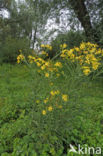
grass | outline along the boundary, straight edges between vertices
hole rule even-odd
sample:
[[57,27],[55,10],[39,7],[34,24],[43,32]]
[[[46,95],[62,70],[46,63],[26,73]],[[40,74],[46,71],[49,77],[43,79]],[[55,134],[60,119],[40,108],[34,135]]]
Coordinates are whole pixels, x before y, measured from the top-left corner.
[[[34,125],[39,124],[35,122],[40,116],[40,115],[36,106],[36,98],[41,100],[46,97],[51,88],[48,84],[46,80],[40,75],[36,76],[33,69],[29,69],[24,65],[10,65],[5,64],[0,67],[0,123],[0,154],[4,155],[9,154],[13,153],[12,156],[16,156],[19,148],[25,152],[28,147],[26,147],[26,142],[33,142],[29,140],[31,134],[34,135],[34,129],[36,134],[36,128]],[[92,81],[88,82],[84,82],[83,85],[84,85],[82,90],[76,90],[75,93],[79,97],[79,101],[76,106],[76,104],[68,106],[70,110],[69,111],[70,115],[69,116],[71,122],[69,130],[70,131],[69,135],[70,138],[69,143],[72,142],[76,146],[77,143],[92,145],[96,146],[103,145],[103,139],[101,138],[103,135],[102,129],[103,129],[102,123],[103,125],[103,80],[98,78],[97,80]],[[55,82],[55,88],[59,87],[65,92],[70,92],[69,87],[66,88],[67,80],[66,82],[62,79]],[[36,135],[40,135],[40,126],[37,130],[38,134]],[[42,141],[35,141],[39,146]],[[39,155],[43,156],[43,152],[40,148],[41,153]],[[45,125],[46,119],[41,124]],[[76,97],[69,96],[74,100]],[[44,150],[45,151],[47,147],[44,147],[42,144]],[[34,136],[34,140],[37,138]],[[15,140],[19,138],[21,140]],[[61,81],[62,83],[64,85],[61,85]],[[43,135],[43,131],[42,133],[41,137]],[[32,150],[36,156],[35,152]],[[52,139],[51,145],[53,141]],[[19,143],[19,147],[17,146]],[[49,129],[48,134],[49,136]],[[70,86],[70,81],[69,84]],[[25,149],[24,147],[25,144]],[[26,155],[28,154],[23,154]]]

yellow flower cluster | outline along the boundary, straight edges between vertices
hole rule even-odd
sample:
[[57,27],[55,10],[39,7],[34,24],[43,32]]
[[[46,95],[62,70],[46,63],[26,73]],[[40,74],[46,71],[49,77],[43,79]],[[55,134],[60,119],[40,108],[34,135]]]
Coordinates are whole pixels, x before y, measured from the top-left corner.
[[61,44],[60,47],[61,49],[65,49],[67,46],[67,44],[63,43],[65,44]]
[[68,100],[68,96],[65,94],[64,95],[63,93],[62,98],[66,103]]
[[42,51],[42,55],[47,56],[48,56],[48,53],[44,51]]
[[62,63],[60,62],[56,62],[54,65],[54,66],[62,68],[60,67],[62,67]]
[[[61,109],[64,107],[60,104],[57,104],[61,102],[61,97],[63,102],[67,102],[68,100],[68,95],[66,94],[61,94],[59,90],[53,90],[50,92],[50,96],[48,99],[48,96],[45,100],[44,98],[44,102],[43,100],[44,104],[46,104],[46,108],[42,110],[42,115],[46,115],[48,111],[50,112],[54,110],[56,108]],[[47,102],[48,104],[50,106],[47,106]],[[50,103],[52,104],[49,104]]]
[[60,94],[60,91],[58,90],[54,91],[52,91],[49,93],[53,96]]
[[42,109],[42,114],[45,115],[47,114],[47,111],[48,110],[50,113],[53,109],[52,105],[51,107],[50,105],[47,109],[47,110],[43,110]]
[[74,47],[74,48],[69,50],[64,48],[62,48],[61,55],[61,57],[64,59],[68,59],[66,60],[70,59],[73,62],[78,62],[80,64],[84,74],[87,75],[93,71],[98,69],[101,64],[100,62],[102,57],[103,57],[103,49],[97,47],[99,46],[97,44],[93,44],[89,42],[85,43],[84,42],[80,44],[80,47]]
[[36,67],[40,67],[39,68],[38,72],[40,73],[42,71],[43,72],[44,70],[44,75],[47,79],[48,78],[50,77],[50,73],[56,72],[56,76],[59,77],[60,75],[61,74],[57,73],[59,68],[62,68],[62,63],[60,62],[53,63],[53,61],[52,61],[48,59],[49,60],[44,60],[44,59],[36,55],[36,56],[29,55],[28,58],[28,62],[32,64],[33,63],[34,63],[38,66]]
[[[62,74],[65,75],[65,70],[63,71],[61,71],[61,67],[63,70],[63,63],[62,65],[61,61],[57,61],[53,62],[52,60],[48,59],[43,59],[43,57],[39,57],[42,55],[37,55],[35,54],[34,56],[30,55],[28,56],[28,60],[27,62],[36,64],[37,68],[36,68],[38,73],[43,73],[46,78],[48,78],[49,84],[52,88],[53,85],[53,91],[51,88],[51,90],[48,97],[46,97],[43,101],[43,103],[45,107],[42,111],[42,115],[46,115],[48,113],[46,112],[51,112],[56,109],[62,109],[63,107],[63,105],[61,105],[61,101],[66,103],[67,101],[68,103],[68,98],[69,98],[67,94],[62,94],[58,89],[56,90],[54,89],[53,82],[49,81],[52,76],[56,77],[58,77]],[[61,58],[67,60],[67,61],[70,60],[73,62],[79,63],[84,74],[85,75],[87,76],[92,72],[96,70],[100,67],[101,63],[101,60],[103,56],[103,51],[102,49],[98,47],[98,45],[90,43],[91,42],[83,43],[85,42],[81,43],[79,47],[75,47],[72,49],[68,50],[66,44],[60,45],[61,53]],[[21,54],[17,57],[17,63],[21,63],[20,62],[26,59],[20,50]],[[52,50],[52,46],[43,44],[42,43],[41,48],[44,48],[48,50]],[[41,54],[43,55],[48,56],[48,53],[44,51],[42,51]],[[36,104],[40,104],[40,100],[36,100]],[[55,76],[54,75],[55,73]]]
[[21,54],[17,56],[17,62],[18,64],[25,59],[24,55]]
[[42,44],[41,47],[42,48],[47,48],[48,50],[52,50],[52,46],[47,44],[47,45]]

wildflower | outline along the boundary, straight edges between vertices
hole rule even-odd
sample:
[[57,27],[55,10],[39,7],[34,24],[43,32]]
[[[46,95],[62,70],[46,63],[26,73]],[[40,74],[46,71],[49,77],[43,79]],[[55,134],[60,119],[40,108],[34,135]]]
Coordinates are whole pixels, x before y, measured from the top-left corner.
[[44,51],[42,51],[42,55],[45,55],[48,54]]
[[17,59],[17,63],[19,64],[20,63],[20,59]]
[[77,47],[75,47],[75,50],[78,52],[81,50]]
[[83,51],[84,54],[88,54],[88,51]]
[[49,93],[53,96],[60,94],[60,91],[58,90],[54,91],[52,91]]
[[40,70],[36,71],[39,73],[42,71]]
[[70,49],[71,50],[68,50],[67,54],[70,58],[71,55],[75,55],[73,54],[74,50],[75,49]]
[[97,55],[102,53],[102,50],[99,48],[96,52],[95,54]]
[[53,86],[53,83],[51,81],[50,85]]
[[85,74],[86,76],[89,75],[89,74],[91,71],[89,67],[88,66],[84,66],[82,67],[83,69],[84,76]]
[[47,45],[44,46],[50,50],[52,50],[52,46],[51,46],[47,44]]
[[25,59],[24,55],[21,54],[17,56],[17,63],[20,63],[20,59],[22,61]]
[[45,69],[45,65],[41,66],[41,69],[44,70]]
[[60,94],[60,92],[61,91],[57,90],[55,92],[56,95]]
[[36,100],[36,103],[40,103],[40,100]]
[[57,67],[62,67],[62,66],[61,62],[57,62],[53,65]]
[[52,105],[51,107],[50,105],[48,108],[48,111],[52,111],[53,109]]
[[56,94],[54,93],[56,92],[52,91],[49,93],[53,96]]
[[46,111],[44,110],[42,110],[42,114],[45,115],[46,115]]
[[40,46],[43,48],[46,46],[43,44]]
[[45,77],[49,78],[47,77],[49,77],[49,73],[45,73]]
[[72,53],[70,56],[70,59],[74,59],[75,57],[74,53],[73,55]]
[[49,62],[45,62],[45,66],[49,66],[51,64]]
[[44,101],[45,105],[48,101],[48,98],[47,97]]
[[62,101],[63,99],[66,103],[68,99],[68,96],[65,94],[62,95]]
[[83,72],[87,77],[91,71],[89,70],[91,69],[84,69]]
[[61,75],[58,73],[55,75],[58,77]]
[[66,55],[62,53],[60,56],[64,58],[66,57]]
[[80,46],[81,51],[82,50],[85,49],[85,43],[81,43]]
[[63,49],[65,49],[67,46],[67,44],[63,43],[65,44],[59,46]]
[[23,52],[22,51],[20,48],[19,52]]
[[97,70],[99,65],[101,64],[97,62],[92,62],[92,68],[95,70]]
[[42,65],[38,62],[36,63],[39,68],[40,66]]

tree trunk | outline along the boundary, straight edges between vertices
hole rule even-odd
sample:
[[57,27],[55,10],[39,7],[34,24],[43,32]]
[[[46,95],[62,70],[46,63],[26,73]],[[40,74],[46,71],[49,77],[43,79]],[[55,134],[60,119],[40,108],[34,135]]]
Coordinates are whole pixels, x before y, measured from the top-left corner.
[[85,31],[85,35],[86,33],[87,38],[89,41],[93,41],[98,42],[98,37],[94,30],[93,29],[91,22],[90,17],[85,4],[85,0],[71,0],[69,1],[77,17],[81,23],[81,24]]
[[37,24],[34,31],[33,42],[32,48],[34,49],[34,45],[36,41],[36,36],[37,38],[36,34],[37,36]]

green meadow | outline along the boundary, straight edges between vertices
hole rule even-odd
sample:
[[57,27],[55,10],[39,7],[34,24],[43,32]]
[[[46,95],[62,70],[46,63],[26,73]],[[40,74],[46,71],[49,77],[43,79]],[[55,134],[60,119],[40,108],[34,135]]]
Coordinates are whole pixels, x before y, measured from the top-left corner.
[[50,156],[61,156],[68,155],[72,156],[74,154],[69,152],[70,146],[68,145],[72,144],[76,149],[77,143],[83,146],[86,144],[91,147],[103,147],[103,79],[100,77],[94,80],[87,80],[83,79],[82,82],[75,80],[75,85],[71,78],[66,79],[60,78],[54,81],[54,89],[59,87],[62,92],[70,94],[67,104],[63,104],[63,108],[58,110],[54,110],[43,116],[41,112],[43,108],[43,100],[48,94],[51,90],[48,80],[44,78],[41,74],[36,74],[34,68],[29,68],[25,65],[16,65],[4,64],[0,66],[0,155],[3,156]]

